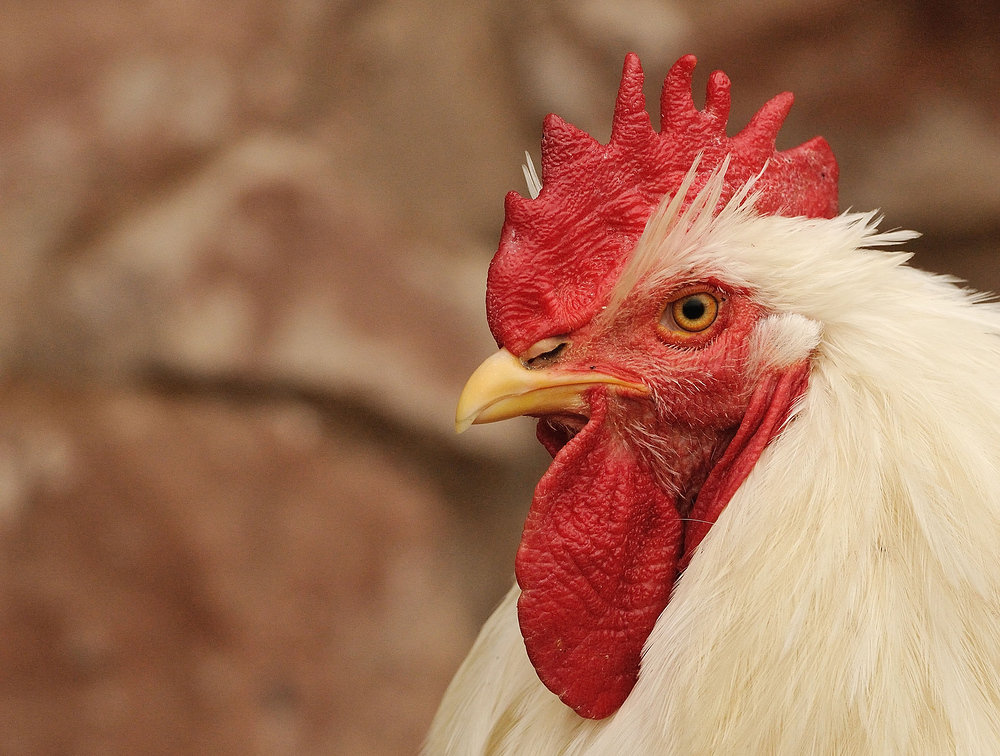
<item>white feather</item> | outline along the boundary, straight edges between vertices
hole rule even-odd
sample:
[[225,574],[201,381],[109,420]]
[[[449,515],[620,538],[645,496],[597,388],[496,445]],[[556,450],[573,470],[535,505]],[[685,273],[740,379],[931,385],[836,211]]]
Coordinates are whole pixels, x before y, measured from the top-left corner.
[[797,313],[783,313],[766,316],[756,324],[750,337],[750,359],[747,369],[749,373],[762,375],[768,368],[783,368],[788,367],[808,357],[819,344],[822,330],[820,324]]
[[647,642],[638,683],[619,711],[603,721],[582,720],[541,685],[526,657],[515,614],[516,587],[497,609],[449,689],[424,749],[426,754],[549,756],[692,756],[696,754],[978,756],[1000,753],[1000,316],[980,295],[960,290],[952,281],[907,267],[905,254],[878,249],[913,237],[909,232],[877,233],[874,213],[814,219],[758,215],[749,189],[714,214],[717,176],[681,214],[680,203],[665,201],[650,223],[615,295],[617,304],[662,280],[710,275],[749,289],[771,313],[753,334],[760,361],[774,364],[813,354],[809,385],[796,417],[767,449],[699,548]]
[[525,151],[526,164],[522,164],[522,169],[531,199],[537,198],[541,191],[542,187],[541,181],[537,173],[531,157],[529,153]]

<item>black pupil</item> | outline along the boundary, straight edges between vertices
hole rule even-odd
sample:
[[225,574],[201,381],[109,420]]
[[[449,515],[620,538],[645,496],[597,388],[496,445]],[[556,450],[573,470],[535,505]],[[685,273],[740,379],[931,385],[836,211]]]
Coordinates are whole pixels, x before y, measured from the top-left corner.
[[706,304],[699,298],[692,297],[684,301],[681,308],[682,314],[686,320],[696,321],[702,318],[706,312]]

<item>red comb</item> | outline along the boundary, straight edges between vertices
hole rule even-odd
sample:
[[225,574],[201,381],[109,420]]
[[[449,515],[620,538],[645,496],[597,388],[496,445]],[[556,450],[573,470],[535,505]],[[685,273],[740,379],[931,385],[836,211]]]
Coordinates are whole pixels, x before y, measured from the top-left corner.
[[568,333],[588,322],[601,307],[641,233],[649,216],[664,194],[676,192],[698,153],[703,153],[691,197],[727,155],[731,155],[722,203],[767,166],[754,188],[761,193],[756,205],[759,213],[829,218],[837,213],[837,164],[828,144],[820,136],[785,152],[775,150],[775,138],[793,102],[792,93],[782,93],[765,104],[737,136],[727,137],[726,126],[730,108],[730,80],[719,70],[710,76],[704,111],[695,109],[690,85],[697,58],[685,55],[669,70],[661,94],[661,133],[653,129],[642,92],[643,74],[637,55],[630,53],[626,58],[614,114],[610,142],[605,146],[554,114],[545,118],[542,141],[542,191],[534,200],[509,192],[499,249],[491,265],[487,293],[487,317],[496,340],[516,354],[542,338]]

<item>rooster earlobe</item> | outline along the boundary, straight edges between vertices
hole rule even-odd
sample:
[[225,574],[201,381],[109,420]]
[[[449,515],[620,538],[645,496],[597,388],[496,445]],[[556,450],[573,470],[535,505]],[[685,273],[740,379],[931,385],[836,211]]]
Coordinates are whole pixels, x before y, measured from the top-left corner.
[[655,135],[646,107],[643,91],[644,75],[638,57],[635,53],[629,53],[626,58],[615,106],[611,132],[611,143],[638,145],[648,141]]

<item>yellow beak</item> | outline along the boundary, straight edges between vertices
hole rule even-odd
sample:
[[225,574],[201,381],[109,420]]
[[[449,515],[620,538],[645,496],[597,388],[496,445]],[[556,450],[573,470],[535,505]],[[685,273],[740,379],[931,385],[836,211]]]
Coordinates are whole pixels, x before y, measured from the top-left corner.
[[649,394],[645,386],[595,371],[573,371],[552,367],[533,369],[526,368],[517,357],[504,348],[482,363],[469,379],[459,400],[456,416],[456,432],[461,433],[471,425],[498,421],[524,415],[543,415],[563,412],[586,414],[588,408],[582,397],[582,392],[594,384],[600,383],[623,387],[644,394]]

